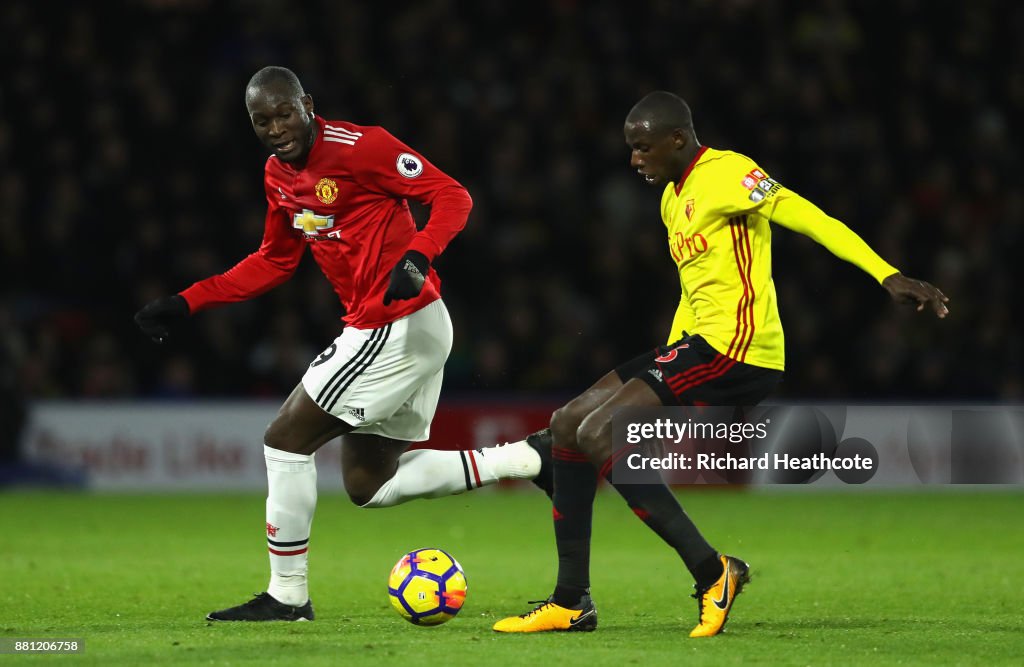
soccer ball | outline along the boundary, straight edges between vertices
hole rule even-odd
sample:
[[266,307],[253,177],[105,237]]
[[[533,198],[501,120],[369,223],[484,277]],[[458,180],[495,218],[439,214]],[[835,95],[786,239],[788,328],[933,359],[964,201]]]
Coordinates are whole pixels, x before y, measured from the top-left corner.
[[412,551],[404,555],[391,570],[388,583],[389,596],[393,607],[403,618],[416,625],[437,625],[447,622],[457,614],[463,605],[467,592],[467,582],[464,572],[458,562],[442,549],[425,548]]

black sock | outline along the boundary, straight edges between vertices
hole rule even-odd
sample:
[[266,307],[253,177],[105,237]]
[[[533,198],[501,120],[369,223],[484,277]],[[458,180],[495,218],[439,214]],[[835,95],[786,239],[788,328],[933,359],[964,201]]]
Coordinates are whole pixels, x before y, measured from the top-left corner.
[[552,445],[552,435],[550,429],[546,428],[526,437],[526,442],[539,453],[542,462],[540,472],[531,482],[543,491],[551,499],[553,495]]
[[553,597],[553,602],[564,607],[572,607],[578,604],[581,597],[589,592],[590,545],[593,503],[598,481],[597,472],[586,456],[576,451],[556,448],[552,452],[552,463],[554,484],[553,503],[554,528],[559,559],[557,584]]
[[[718,558],[716,550],[710,546],[679,504],[674,495],[656,470],[649,470],[646,478],[641,481],[631,475],[631,481],[642,483],[614,483],[609,474],[612,465],[606,464],[602,472],[639,518],[680,555],[691,574],[700,586],[706,581]],[[721,575],[720,563],[711,584]]]
[[566,586],[557,584],[551,600],[556,604],[567,609],[578,608],[583,595],[589,595],[589,588],[583,589],[573,586]]
[[717,553],[714,557],[710,557],[697,564],[693,572],[697,588],[700,590],[706,589],[715,583],[722,575],[724,571],[724,567]]

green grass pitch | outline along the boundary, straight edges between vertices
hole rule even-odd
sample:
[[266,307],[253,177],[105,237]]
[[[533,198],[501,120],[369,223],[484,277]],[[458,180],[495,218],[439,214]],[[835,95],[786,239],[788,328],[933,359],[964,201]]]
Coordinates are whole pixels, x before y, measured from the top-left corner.
[[[1019,664],[1024,654],[1024,493],[944,490],[918,493],[695,490],[680,493],[681,502],[714,545],[750,561],[754,579],[735,604],[726,634],[696,641],[686,637],[696,618],[690,579],[678,558],[638,521],[614,492],[600,491],[595,512],[592,584],[601,625],[590,634],[498,635],[489,629],[495,619],[528,610],[527,600],[545,597],[552,588],[556,564],[548,500],[531,488],[506,492],[484,492],[378,510],[357,510],[339,495],[321,495],[311,543],[311,588],[318,620],[301,624],[207,624],[205,612],[244,601],[265,588],[268,567],[263,531],[263,498],[255,495],[185,496],[109,496],[20,493],[0,494],[0,552],[6,575],[0,589],[0,637],[84,638],[85,653],[73,656],[4,657],[0,660],[92,664],[464,665],[469,664],[645,665]],[[434,629],[411,626],[390,609],[385,583],[391,565],[407,550],[426,546],[448,549],[465,567],[470,587],[466,605],[456,620]]]

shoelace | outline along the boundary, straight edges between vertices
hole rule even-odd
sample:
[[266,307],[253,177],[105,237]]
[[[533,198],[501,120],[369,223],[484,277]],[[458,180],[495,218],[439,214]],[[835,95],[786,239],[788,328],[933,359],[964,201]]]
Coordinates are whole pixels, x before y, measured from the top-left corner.
[[711,587],[700,589],[695,586],[695,593],[690,596],[698,601],[698,625],[703,621],[704,597]]
[[527,601],[527,604],[538,604],[539,606],[530,611],[519,616],[521,619],[526,619],[535,614],[539,612],[548,606],[554,604],[548,599],[543,600],[539,600]]

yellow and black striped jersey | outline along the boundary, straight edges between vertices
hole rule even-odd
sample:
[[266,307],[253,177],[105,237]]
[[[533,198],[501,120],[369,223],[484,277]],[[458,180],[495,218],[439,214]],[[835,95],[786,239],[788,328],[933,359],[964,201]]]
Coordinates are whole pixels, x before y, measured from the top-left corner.
[[662,196],[661,213],[668,232],[669,248],[678,270],[682,293],[669,338],[670,344],[686,334],[699,334],[720,353],[747,364],[780,370],[784,368],[784,334],[778,311],[772,273],[770,221],[809,236],[841,258],[856,265],[880,281],[898,271],[878,256],[863,240],[841,222],[825,214],[819,208],[771,178],[750,159],[738,153],[702,147],[678,183],[668,183]]

